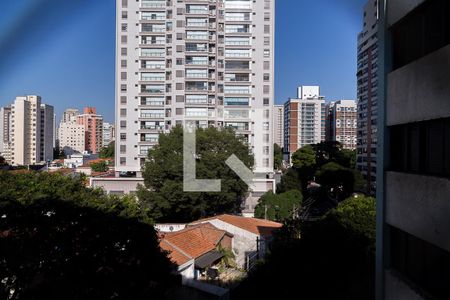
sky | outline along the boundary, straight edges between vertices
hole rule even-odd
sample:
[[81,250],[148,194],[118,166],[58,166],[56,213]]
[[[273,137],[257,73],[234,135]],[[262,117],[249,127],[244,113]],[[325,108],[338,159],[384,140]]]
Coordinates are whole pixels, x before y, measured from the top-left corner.
[[[58,121],[65,108],[72,107],[96,106],[98,113],[103,115],[106,121],[114,122],[115,18],[115,0],[80,0],[72,1],[50,0],[2,0],[2,9],[0,13],[0,106],[8,105],[19,95],[36,94],[42,96],[42,102],[54,106]],[[356,37],[362,26],[362,13],[365,0],[276,0],[275,65],[275,104],[281,104],[291,97],[296,97],[296,87],[302,85],[320,85],[322,94],[327,100],[356,99]]]

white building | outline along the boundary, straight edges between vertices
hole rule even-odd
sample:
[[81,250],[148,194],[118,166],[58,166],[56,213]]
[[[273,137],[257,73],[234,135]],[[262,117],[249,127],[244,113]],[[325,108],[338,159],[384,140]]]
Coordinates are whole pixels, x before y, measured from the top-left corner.
[[219,127],[230,126],[235,128],[238,134],[244,135],[251,145],[255,158],[255,173],[273,173],[273,159],[272,154],[273,140],[271,126],[272,119],[274,59],[274,0],[257,1],[247,0],[175,1],[143,0],[141,1],[117,1],[116,126],[117,133],[116,152],[116,173],[125,172],[135,173],[139,177],[148,149],[158,142],[158,132],[170,130],[174,125],[194,124],[200,127],[215,126]]
[[21,165],[36,164],[53,159],[53,107],[48,105],[41,105],[41,97],[33,95],[27,96],[17,97],[12,105],[11,122],[11,137],[10,160],[11,164],[16,165]]
[[325,102],[324,97],[320,95],[320,86],[302,86],[298,88],[298,94],[296,99],[289,99],[284,105],[284,152],[290,156],[298,149],[306,145],[319,143],[325,140]]
[[1,107],[0,110],[0,156],[4,157],[8,162],[10,159],[10,149],[11,137],[10,133],[11,119],[11,107]]
[[71,154],[75,151],[81,153],[85,151],[85,126],[76,122],[76,120],[72,120],[67,122],[61,122],[58,130],[59,134],[59,144],[60,148],[64,150],[67,155]]
[[282,149],[284,146],[284,105],[274,105],[273,112],[273,128],[274,144],[278,144]]
[[78,109],[74,108],[67,108],[63,113],[63,114],[62,118],[60,122],[62,123],[66,123],[71,121],[75,121],[77,116],[81,113],[80,112]]
[[115,140],[115,129],[114,125],[107,122],[104,122],[103,125],[103,146],[105,147]]

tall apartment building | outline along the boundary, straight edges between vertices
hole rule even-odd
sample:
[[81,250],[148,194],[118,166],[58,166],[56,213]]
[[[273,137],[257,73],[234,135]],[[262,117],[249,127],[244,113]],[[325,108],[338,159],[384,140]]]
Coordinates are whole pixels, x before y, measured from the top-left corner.
[[378,102],[377,95],[378,80],[377,76],[378,54],[378,40],[377,36],[378,26],[378,0],[369,0],[364,9],[363,28],[358,37],[357,62],[357,89],[358,111],[357,150],[357,168],[362,174],[367,183],[367,191],[372,194],[375,193],[376,187],[377,138],[377,106]]
[[77,117],[80,113],[80,111],[78,109],[74,108],[67,108],[63,113],[62,119],[59,121],[62,123],[66,123],[72,121],[76,121],[76,115]]
[[338,100],[340,101],[331,102],[326,104],[326,140],[331,141],[336,141],[341,143],[344,149],[352,150],[356,149],[357,107],[355,100]]
[[[149,0],[131,1],[121,0],[117,2],[116,123],[116,168],[117,176],[124,171],[139,176],[148,151],[158,142],[158,132],[170,130],[173,126],[191,124],[201,127],[214,126],[235,128],[237,133],[247,138],[255,156],[255,173],[273,173],[273,159],[272,112],[274,84],[274,0],[184,0]],[[267,190],[267,182],[261,182],[260,190]]]
[[273,134],[274,144],[276,144],[282,148],[284,147],[284,105],[274,105],[273,110]]
[[103,125],[103,146],[107,146],[108,145],[113,141],[115,140],[115,129],[114,125],[107,122],[104,122]]
[[8,161],[10,160],[10,154],[11,136],[10,132],[11,122],[11,107],[7,106],[5,107],[0,107],[0,155]]
[[11,136],[10,159],[10,163],[14,165],[23,165],[36,164],[53,159],[53,107],[45,104],[41,104],[41,97],[33,95],[28,96],[17,97],[11,107],[11,125],[10,132]]
[[380,8],[382,15],[380,26],[380,63],[380,96],[379,109],[379,141],[377,189],[377,231],[377,283],[378,299],[435,299],[439,300],[450,299],[450,200],[450,30],[450,2],[446,0],[420,0],[416,1],[381,1]]
[[59,136],[59,147],[64,150],[66,155],[70,155],[74,152],[78,152],[82,153],[86,150],[85,145],[85,126],[82,124],[78,124],[76,120],[72,120],[68,122],[61,122],[58,130]]
[[82,114],[76,116],[76,123],[84,126],[85,136],[85,151],[93,153],[98,153],[103,146],[103,117],[97,114],[96,108],[92,107],[85,107]]
[[298,94],[296,99],[289,99],[284,105],[284,151],[287,156],[286,159],[290,161],[290,156],[298,149],[306,145],[319,143],[325,140],[325,101],[323,96],[320,96],[320,86],[302,86],[298,88]]
[[40,130],[40,161],[47,162],[53,160],[54,135],[54,124],[55,120],[54,107],[46,104],[40,104],[40,123],[41,121]]

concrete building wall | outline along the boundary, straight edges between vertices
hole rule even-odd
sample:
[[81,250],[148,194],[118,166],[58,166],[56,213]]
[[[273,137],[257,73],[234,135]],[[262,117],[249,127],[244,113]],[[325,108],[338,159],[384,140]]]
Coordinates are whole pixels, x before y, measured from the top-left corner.
[[357,137],[356,139],[357,119],[357,108],[355,100],[340,100],[327,105],[327,115],[328,135],[327,139],[331,141],[337,141],[341,143],[344,149],[354,150],[356,147]]
[[11,108],[9,107],[1,107],[0,110],[0,155],[4,157],[4,158],[8,160],[5,156],[9,156],[9,148],[11,141],[11,135],[10,131],[11,127]]
[[90,152],[94,154],[99,152],[103,145],[103,117],[97,114],[96,109],[92,107],[86,107],[81,115],[76,116],[76,120],[77,124],[84,126],[85,136],[85,150]]
[[120,195],[132,193],[136,191],[139,184],[144,185],[144,181],[143,178],[103,178],[97,177],[95,178],[90,178],[90,186],[96,188],[94,187],[99,187],[105,190],[109,194],[115,194]]

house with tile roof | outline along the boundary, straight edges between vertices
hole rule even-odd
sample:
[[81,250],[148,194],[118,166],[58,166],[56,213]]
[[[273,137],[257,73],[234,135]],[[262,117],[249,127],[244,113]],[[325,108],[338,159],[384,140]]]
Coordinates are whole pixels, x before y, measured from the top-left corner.
[[218,250],[219,248],[232,249],[233,235],[223,230],[217,228],[211,224],[206,223],[204,224],[197,224],[175,232],[160,233],[160,247],[167,252],[169,257],[178,267],[178,273],[182,276],[182,280],[191,279],[197,279],[201,272],[218,262],[224,256]]
[[199,220],[191,223],[188,226],[208,223],[221,230],[223,230],[233,235],[232,248],[236,256],[236,263],[241,267],[247,269],[251,268],[251,265],[258,259],[264,258],[266,251],[268,245],[272,239],[272,236],[275,231],[282,227],[283,224],[267,220],[225,214]]

